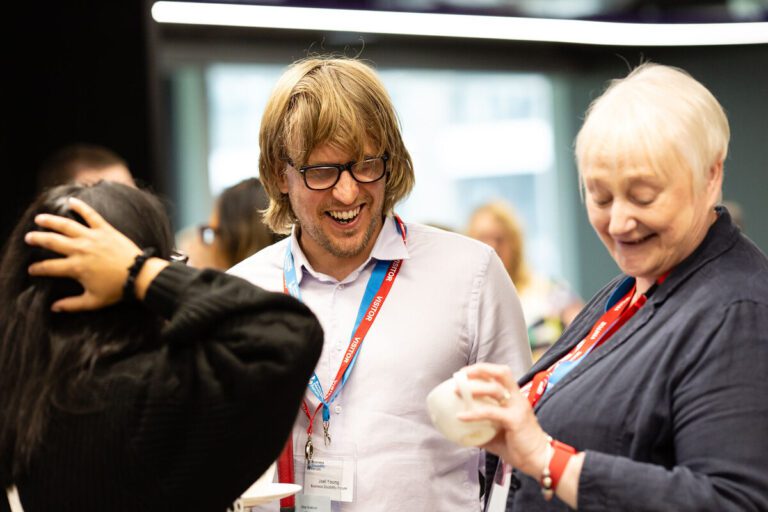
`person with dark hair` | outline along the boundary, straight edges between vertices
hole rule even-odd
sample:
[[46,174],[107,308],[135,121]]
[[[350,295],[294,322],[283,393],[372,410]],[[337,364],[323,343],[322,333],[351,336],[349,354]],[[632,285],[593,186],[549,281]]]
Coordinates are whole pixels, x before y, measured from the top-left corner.
[[[207,224],[199,226],[197,232],[201,246],[193,253],[198,257],[192,260],[192,265],[200,261],[218,269],[228,269],[253,254],[283,238],[271,231],[263,221],[263,211],[269,206],[269,200],[258,178],[249,178],[225,189],[219,196]],[[209,254],[201,255],[201,251]]]
[[39,192],[52,187],[69,183],[92,184],[100,180],[112,181],[135,187],[136,184],[125,160],[108,148],[92,144],[73,144],[59,149],[44,162],[38,174],[37,186]]
[[167,261],[172,251],[172,232],[160,201],[149,193],[116,183],[102,182],[92,186],[66,185],[47,190],[25,213],[9,240],[0,264],[0,482],[8,491],[8,502],[0,498],[0,511],[19,501],[25,511],[156,511],[179,510],[223,511],[270,465],[279,452],[292,425],[305,386],[322,348],[322,331],[315,317],[298,301],[286,295],[266,292],[240,279],[212,270],[198,270]]

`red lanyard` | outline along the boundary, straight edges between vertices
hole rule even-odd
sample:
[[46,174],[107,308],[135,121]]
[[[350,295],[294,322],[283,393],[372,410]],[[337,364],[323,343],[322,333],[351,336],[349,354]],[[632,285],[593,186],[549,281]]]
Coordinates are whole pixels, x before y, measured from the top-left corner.
[[639,297],[634,303],[630,303],[637,286],[632,287],[626,295],[600,317],[585,337],[564,356],[548,368],[535,374],[532,380],[520,389],[521,393],[527,397],[530,404],[533,408],[545,393],[551,376],[560,365],[572,361],[578,361],[592,350],[603,343],[628,321],[646,302],[651,293],[666,279],[668,272],[656,280],[655,284],[644,294]]

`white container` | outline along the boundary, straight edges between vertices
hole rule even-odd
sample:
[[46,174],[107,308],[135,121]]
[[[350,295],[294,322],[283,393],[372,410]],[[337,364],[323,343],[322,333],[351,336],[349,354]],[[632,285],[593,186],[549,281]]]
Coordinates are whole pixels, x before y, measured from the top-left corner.
[[[499,402],[487,397],[475,399],[470,394],[468,379],[464,371],[460,370],[449,379],[436,386],[427,396],[427,406],[432,423],[447,439],[464,446],[480,446],[490,441],[498,433],[498,426],[492,422],[487,420],[467,422],[457,419],[457,413],[465,411],[469,411],[479,403],[483,402],[495,404]],[[456,395],[457,388],[461,396]]]

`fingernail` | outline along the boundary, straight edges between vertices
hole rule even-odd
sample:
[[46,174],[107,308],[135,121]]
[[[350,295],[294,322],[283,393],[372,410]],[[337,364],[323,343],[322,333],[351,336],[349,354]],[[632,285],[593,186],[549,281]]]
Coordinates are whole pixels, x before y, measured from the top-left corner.
[[31,243],[33,237],[31,233],[32,232],[29,232],[25,234],[24,238],[25,242],[30,243]]

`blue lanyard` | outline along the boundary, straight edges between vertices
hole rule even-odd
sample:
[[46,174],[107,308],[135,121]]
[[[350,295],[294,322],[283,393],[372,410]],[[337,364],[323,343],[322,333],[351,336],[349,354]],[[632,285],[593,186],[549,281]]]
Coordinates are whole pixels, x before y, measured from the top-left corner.
[[[577,359],[564,361],[561,361],[551,374],[548,381],[547,391],[553,387],[574,368],[583,361],[586,356],[598,345],[594,344]],[[635,278],[629,277],[623,280],[611,294],[606,302],[605,309],[606,312],[617,303],[632,289],[635,284]],[[605,330],[610,330],[611,326],[607,326]]]
[[[377,295],[387,275],[391,262],[384,260],[378,260],[368,281],[358,311],[357,317],[350,336],[352,338]],[[343,375],[341,381],[327,401],[321,383],[315,372],[311,377],[308,386],[313,395],[322,403],[322,413],[323,423],[330,422],[330,405],[336,398],[350,376],[360,351],[356,350],[352,360]],[[284,264],[284,277],[285,287],[291,295],[299,300],[302,300],[293,257],[291,241],[286,249]],[[396,227],[405,242],[405,226],[397,217]]]

